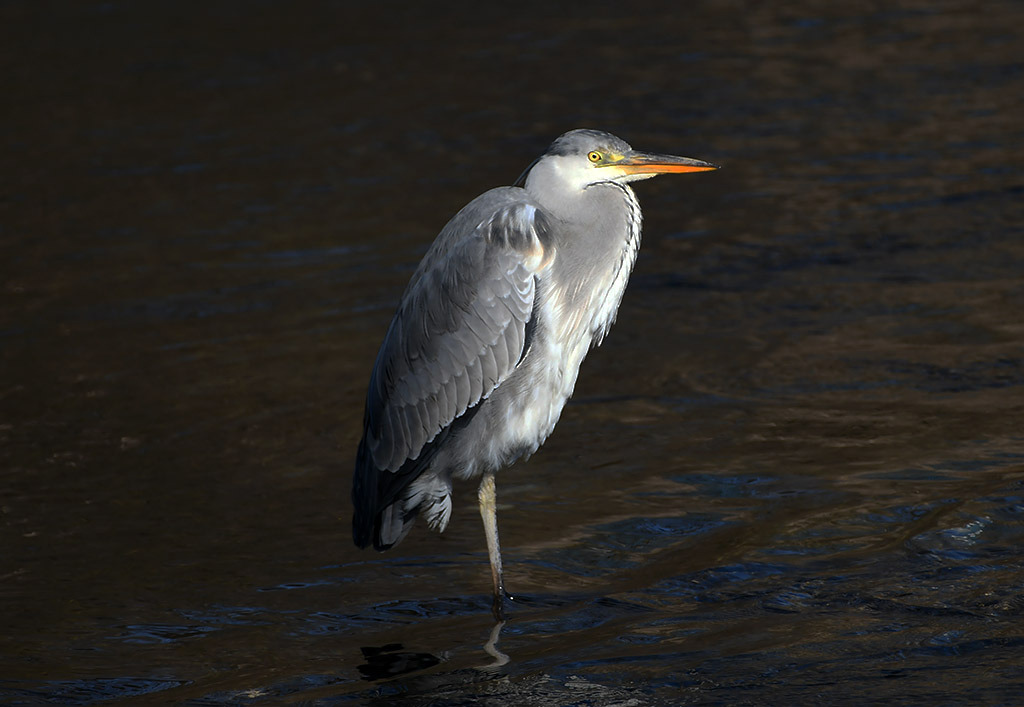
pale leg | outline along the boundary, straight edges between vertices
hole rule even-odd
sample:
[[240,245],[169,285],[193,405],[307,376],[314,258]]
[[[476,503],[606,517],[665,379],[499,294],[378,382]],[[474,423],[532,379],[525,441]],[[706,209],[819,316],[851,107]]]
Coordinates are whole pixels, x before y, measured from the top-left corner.
[[485,473],[478,490],[478,499],[486,537],[493,583],[493,602],[492,609],[497,621],[503,621],[503,602],[505,594],[503,584],[501,557],[497,528],[495,479],[493,473]]

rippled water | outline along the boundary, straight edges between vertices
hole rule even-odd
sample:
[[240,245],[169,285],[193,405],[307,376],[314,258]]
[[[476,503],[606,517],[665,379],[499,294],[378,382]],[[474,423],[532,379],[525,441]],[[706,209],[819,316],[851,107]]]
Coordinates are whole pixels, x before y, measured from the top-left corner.
[[[359,8],[339,2],[0,3],[5,106],[2,115],[0,377],[0,701],[9,704],[570,704],[1015,703],[1024,690],[1024,11],[1019,2],[858,4],[709,2],[471,10],[448,16],[434,6]],[[556,134],[581,125],[613,131],[643,149],[691,155],[725,165],[719,173],[658,179],[638,186],[646,217],[645,243],[612,336],[590,356],[556,433],[534,458],[499,475],[499,515],[512,608],[492,653],[486,555],[472,487],[459,487],[451,528],[442,537],[420,528],[389,554],[357,551],[350,542],[348,491],[368,372],[396,301],[419,257],[447,217],[484,188],[510,183]]]

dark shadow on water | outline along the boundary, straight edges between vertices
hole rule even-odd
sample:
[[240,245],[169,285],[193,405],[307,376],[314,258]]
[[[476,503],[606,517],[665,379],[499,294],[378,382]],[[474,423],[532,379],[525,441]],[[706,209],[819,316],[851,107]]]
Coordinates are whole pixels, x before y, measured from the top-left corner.
[[442,658],[427,653],[412,653],[404,651],[402,644],[390,644],[380,647],[362,647],[361,651],[367,662],[357,667],[364,679],[372,681],[394,678],[408,673],[417,672],[435,666],[441,662]]

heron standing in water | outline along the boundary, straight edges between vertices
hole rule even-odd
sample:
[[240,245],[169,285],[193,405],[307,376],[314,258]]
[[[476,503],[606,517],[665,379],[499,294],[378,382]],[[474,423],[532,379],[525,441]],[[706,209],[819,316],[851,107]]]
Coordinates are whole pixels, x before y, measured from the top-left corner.
[[599,345],[613,323],[641,241],[641,209],[629,183],[661,174],[707,171],[718,167],[695,159],[638,152],[614,135],[594,130],[573,130],[556,139],[519,180],[520,186],[494,188],[468,203],[441,231],[412,276],[383,341],[371,375],[353,483],[353,535],[356,546],[386,550],[404,539],[419,514],[433,530],[443,531],[450,520],[452,481],[481,477],[478,496],[490,558],[496,619],[503,616],[504,591],[496,514],[495,472],[536,451],[551,433],[575,385],[581,362],[592,347]]

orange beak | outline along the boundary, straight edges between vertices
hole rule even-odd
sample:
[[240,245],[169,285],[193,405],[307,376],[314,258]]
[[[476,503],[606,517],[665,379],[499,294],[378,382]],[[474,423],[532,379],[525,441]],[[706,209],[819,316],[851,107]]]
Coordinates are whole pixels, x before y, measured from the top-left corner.
[[621,160],[613,165],[626,174],[648,174],[683,173],[709,171],[719,169],[717,165],[696,159],[666,155],[635,152],[627,155]]

